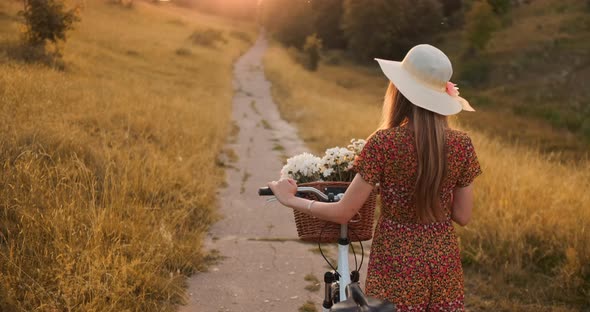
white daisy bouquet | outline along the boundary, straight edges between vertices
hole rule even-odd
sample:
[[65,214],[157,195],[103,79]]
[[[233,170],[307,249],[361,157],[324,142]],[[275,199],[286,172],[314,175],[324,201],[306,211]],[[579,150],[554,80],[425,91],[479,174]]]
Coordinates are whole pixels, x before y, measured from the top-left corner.
[[291,178],[295,180],[299,183],[306,183],[320,180],[321,173],[320,166],[321,159],[309,153],[303,153],[287,159],[287,164],[282,167],[281,174],[281,178]]
[[299,154],[288,159],[286,164],[281,171],[281,178],[291,178],[297,181],[297,183],[306,183],[320,181],[337,181],[350,182],[354,178],[355,172],[351,171],[354,160],[360,153],[365,145],[366,141],[361,139],[352,139],[350,144],[346,148],[340,147],[335,147],[327,149],[323,157],[321,158],[308,153]]

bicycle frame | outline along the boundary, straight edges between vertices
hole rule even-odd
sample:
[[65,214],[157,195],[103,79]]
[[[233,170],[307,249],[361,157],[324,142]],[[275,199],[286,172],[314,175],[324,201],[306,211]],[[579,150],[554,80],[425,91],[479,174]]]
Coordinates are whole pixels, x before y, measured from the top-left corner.
[[[348,224],[341,224],[340,229],[340,238],[338,242],[338,251],[336,267],[337,267],[337,275],[336,279],[339,283],[339,301],[343,301],[347,299],[346,288],[351,282],[351,275],[349,261],[349,253],[350,241],[348,238]],[[297,193],[312,193],[325,202],[337,202],[343,197],[343,193],[334,195],[332,194],[325,194],[316,188],[310,187],[297,187]],[[272,195],[269,189],[261,188],[259,191],[259,195]],[[326,299],[322,308],[324,312],[329,312],[331,307],[331,301],[328,305]],[[328,291],[326,288],[326,296]]]
[[[337,265],[339,280],[339,300],[342,301],[347,299],[346,288],[351,282],[349,262],[349,251],[350,241],[348,238],[348,224],[341,224],[340,229],[340,238],[338,244],[338,248]],[[327,310],[326,307],[322,307],[324,312],[329,312],[330,305]]]

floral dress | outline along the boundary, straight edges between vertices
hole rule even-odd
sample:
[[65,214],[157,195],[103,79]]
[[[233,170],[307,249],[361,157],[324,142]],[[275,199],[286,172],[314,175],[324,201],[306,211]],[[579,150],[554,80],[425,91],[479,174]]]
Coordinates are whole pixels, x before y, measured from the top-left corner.
[[458,244],[451,218],[452,193],[454,188],[468,186],[481,171],[471,140],[465,133],[450,129],[446,130],[447,174],[443,182],[440,198],[446,217],[445,221],[426,224],[418,223],[413,193],[417,172],[417,163],[415,143],[413,133],[408,127],[402,126],[389,129],[380,130],[368,140],[363,150],[354,163],[355,170],[369,183],[373,185],[380,183],[381,213],[373,240],[366,284],[366,294],[381,299],[386,299],[396,304],[398,311],[464,311],[464,296],[463,277]]

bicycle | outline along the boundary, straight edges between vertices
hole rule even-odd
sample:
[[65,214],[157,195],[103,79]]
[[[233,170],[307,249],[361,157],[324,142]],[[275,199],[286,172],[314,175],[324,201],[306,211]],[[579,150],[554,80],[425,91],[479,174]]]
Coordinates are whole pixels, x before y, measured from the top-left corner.
[[[357,267],[356,254],[352,246],[355,262],[355,270],[350,271],[349,260],[349,249],[352,245],[348,235],[348,224],[340,224],[340,237],[338,241],[338,254],[336,268],[329,262],[323,253],[319,241],[318,244],[321,253],[324,259],[334,271],[329,271],[324,274],[324,300],[322,304],[322,311],[325,312],[395,312],[396,310],[394,305],[388,301],[384,301],[369,297],[364,294],[359,285],[360,276],[359,271],[362,266],[364,255],[362,243],[359,239],[361,250],[361,259],[360,266]],[[306,194],[314,194],[320,201],[329,202],[337,202],[343,197],[347,187],[335,187],[326,189],[324,192],[312,187],[298,187],[296,196],[302,196]],[[273,196],[272,190],[267,187],[261,187],[258,192],[260,196]]]

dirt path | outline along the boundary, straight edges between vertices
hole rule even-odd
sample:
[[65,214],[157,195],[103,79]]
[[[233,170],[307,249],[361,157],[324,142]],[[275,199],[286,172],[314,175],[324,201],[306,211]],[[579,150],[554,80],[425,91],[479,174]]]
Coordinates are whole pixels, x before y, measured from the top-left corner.
[[268,204],[256,194],[258,187],[265,185],[267,181],[278,178],[282,164],[282,156],[289,156],[306,151],[303,142],[298,138],[296,129],[281,119],[270,92],[270,84],[264,76],[262,59],[268,44],[262,34],[253,47],[237,61],[234,67],[234,84],[236,92],[233,101],[233,118],[240,131],[233,143],[228,143],[228,148],[234,151],[238,157],[232,168],[227,170],[227,187],[220,190],[220,211],[225,217],[212,227],[208,239],[208,248],[218,250],[224,258],[221,262],[210,267],[208,272],[198,273],[189,280],[190,304],[181,308],[181,312],[252,311],[296,311],[308,300],[314,301],[320,311],[321,291],[309,291],[304,288],[313,283],[303,280],[306,275],[311,274],[321,280],[326,268],[321,256],[313,252],[317,246],[313,244],[305,244],[298,241],[292,211],[276,203]]

